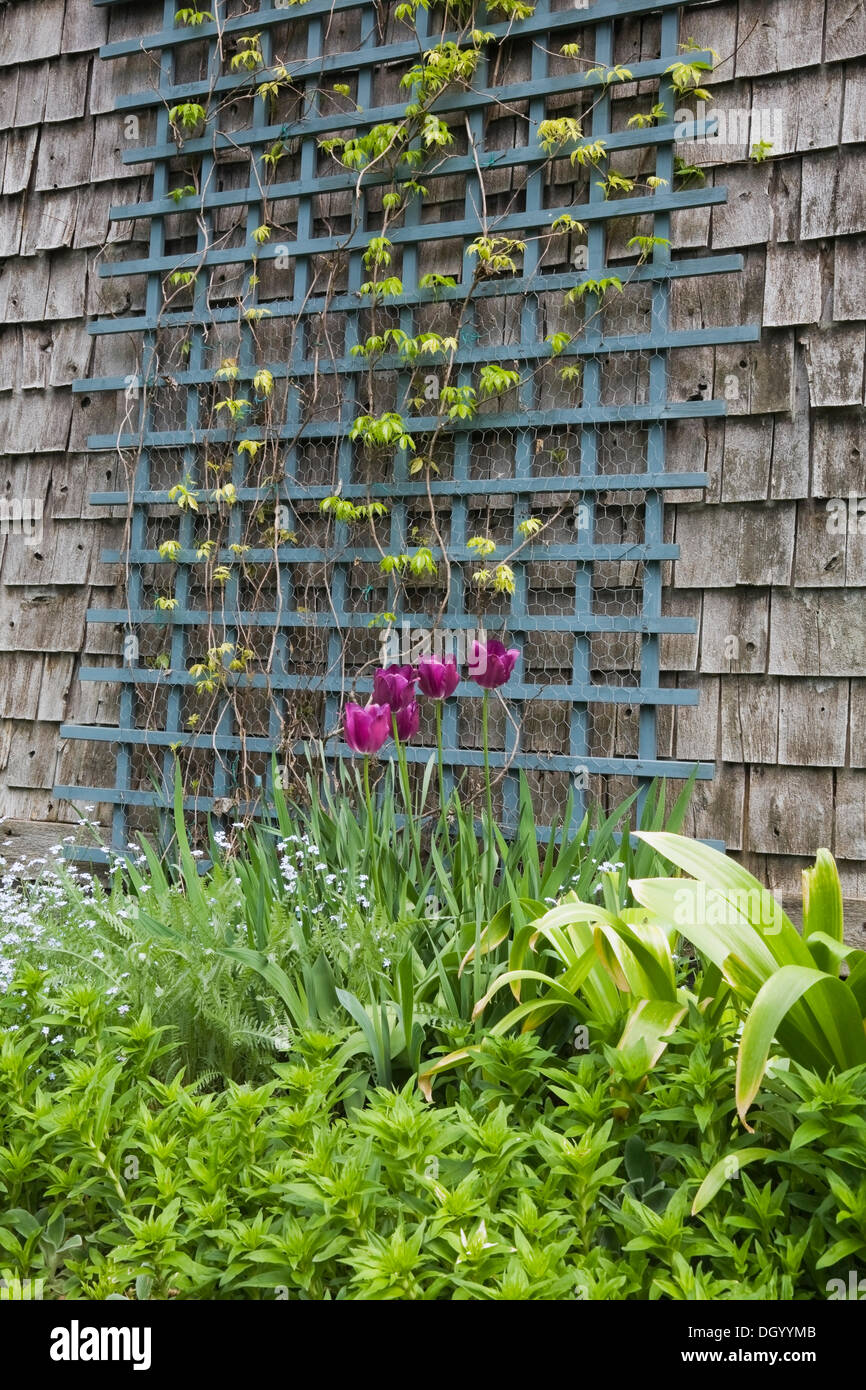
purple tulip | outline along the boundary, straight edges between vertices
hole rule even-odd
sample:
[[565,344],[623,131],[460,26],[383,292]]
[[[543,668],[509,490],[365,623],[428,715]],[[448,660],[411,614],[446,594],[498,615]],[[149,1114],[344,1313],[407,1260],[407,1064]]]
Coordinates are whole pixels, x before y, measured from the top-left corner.
[[472,657],[469,669],[470,677],[486,690],[495,689],[505,684],[509,679],[520,655],[519,648],[506,649],[502,643],[494,638],[484,644],[474,640]]
[[419,661],[418,668],[418,681],[421,692],[426,696],[435,700],[442,700],[453,695],[460,678],[456,663],[452,658],[443,662],[433,658],[426,658]]
[[344,710],[344,733],[346,742],[354,752],[367,755],[378,752],[391,734],[391,709],[386,705],[372,703],[364,706],[349,701]]
[[417,704],[414,700],[399,711],[394,712],[394,717],[396,724],[397,735],[401,742],[405,742],[412,738],[418,731],[420,722],[420,712]]
[[417,674],[413,666],[391,666],[377,670],[374,676],[373,689],[373,700],[380,705],[386,705],[394,712],[403,709],[413,701],[415,696],[414,684]]

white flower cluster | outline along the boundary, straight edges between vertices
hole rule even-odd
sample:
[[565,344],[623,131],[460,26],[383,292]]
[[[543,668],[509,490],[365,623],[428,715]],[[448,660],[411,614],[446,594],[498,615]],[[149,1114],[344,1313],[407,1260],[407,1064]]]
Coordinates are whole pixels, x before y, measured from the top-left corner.
[[[0,992],[6,993],[21,958],[33,955],[33,951],[43,945],[56,948],[61,945],[51,925],[69,911],[68,890],[56,869],[44,857],[10,862],[0,856]],[[64,873],[77,887],[87,901],[92,895],[93,875],[70,864],[64,866]],[[56,861],[63,855],[63,845],[55,845],[50,852]],[[35,868],[41,871],[38,878],[29,882]]]

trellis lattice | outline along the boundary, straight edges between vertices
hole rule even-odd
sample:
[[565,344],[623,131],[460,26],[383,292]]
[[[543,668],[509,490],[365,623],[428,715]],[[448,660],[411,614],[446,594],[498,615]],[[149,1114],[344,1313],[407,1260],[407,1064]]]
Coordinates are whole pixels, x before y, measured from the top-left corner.
[[[693,630],[689,619],[663,614],[662,567],[678,553],[663,537],[664,492],[704,486],[704,473],[666,470],[666,424],[724,413],[721,400],[669,400],[668,351],[755,337],[744,327],[672,331],[669,300],[674,279],[740,270],[741,257],[681,255],[670,243],[673,212],[723,202],[725,191],[676,178],[673,67],[680,57],[678,5],[662,0],[602,0],[582,6],[542,0],[527,14],[416,7],[410,25],[394,5],[361,0],[218,4],[185,23],[167,0],[161,32],[109,42],[104,59],[150,54],[154,83],[118,103],[152,125],[154,141],[129,147],[124,162],[154,166],[150,201],[112,209],[112,218],[148,228],[141,254],[102,267],[105,277],[142,277],[144,305],[90,325],[115,345],[122,372],[76,384],[119,401],[117,428],[90,438],[90,448],[121,455],[128,485],[92,501],[126,511],[125,546],[104,557],[124,565],[126,606],[89,612],[124,635],[120,663],[82,669],[81,678],[119,686],[118,720],[110,726],[65,726],[61,734],[112,750],[114,785],[56,789],[57,796],[111,805],[113,844],[123,847],[147,810],[164,804],[180,758],[187,809],[242,814],[267,793],[274,751],[285,768],[314,740],[341,756],[340,710],[350,691],[365,699],[382,646],[404,633],[502,634],[522,649],[522,662],[492,720],[492,756],[503,823],[514,817],[516,771],[525,769],[539,795],[539,821],[551,823],[576,784],[578,805],[602,780],[641,785],[654,776],[686,777],[694,766],[658,756],[658,711],[698,699],[660,676],[660,637]],[[400,123],[412,94],[400,81],[445,39],[475,53],[470,77],[445,87],[428,107],[444,143],[412,137],[413,157],[352,165],[343,141]],[[465,681],[445,710],[445,753],[452,775],[480,769],[480,689]],[[398,412],[412,447],[366,447],[352,426]],[[626,171],[618,188],[573,153],[580,143],[604,148],[604,165]],[[430,722],[406,752],[417,770],[435,746]],[[454,344],[429,355],[400,351],[427,333]],[[383,509],[352,523],[324,500]],[[579,142],[548,133],[563,118],[582,122]],[[476,405],[464,413],[441,406],[445,389]],[[481,273],[479,237],[504,263]],[[483,372],[494,366],[509,374],[485,394]],[[473,540],[497,545],[488,571]],[[416,571],[406,563],[426,549],[431,563]]]

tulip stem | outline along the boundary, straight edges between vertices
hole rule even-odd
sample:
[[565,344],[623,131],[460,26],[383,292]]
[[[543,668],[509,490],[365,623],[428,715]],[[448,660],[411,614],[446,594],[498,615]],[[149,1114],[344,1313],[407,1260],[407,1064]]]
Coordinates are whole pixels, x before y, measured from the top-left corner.
[[489,750],[489,691],[484,688],[482,703],[482,734],[487,812],[487,846],[492,858],[493,846],[493,817],[491,780]]
[[373,852],[374,836],[374,824],[369,775],[369,756],[365,755],[363,759],[363,780],[367,813],[368,833],[368,846],[371,857],[371,862],[375,868]]
[[421,852],[411,795],[408,771],[408,763],[403,743],[398,734],[396,716],[392,710],[392,726],[395,745],[397,750],[399,775],[406,819],[413,851],[414,861],[414,870],[416,878],[420,878],[421,868]]
[[442,717],[442,701],[438,699],[434,701],[435,707],[439,785],[439,798],[440,820],[444,823],[446,815],[445,788]]

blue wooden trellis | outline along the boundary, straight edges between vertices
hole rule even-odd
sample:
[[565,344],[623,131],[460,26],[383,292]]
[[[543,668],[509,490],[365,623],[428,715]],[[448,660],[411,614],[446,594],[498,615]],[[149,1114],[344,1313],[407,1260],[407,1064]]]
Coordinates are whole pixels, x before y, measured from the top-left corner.
[[[272,494],[287,516],[338,491],[348,499],[388,498],[392,546],[400,545],[415,502],[429,494],[450,513],[450,549],[456,572],[442,624],[453,631],[477,626],[465,584],[473,500],[480,494],[510,506],[510,534],[549,498],[571,497],[587,511],[588,526],[572,536],[525,547],[514,562],[515,592],[497,620],[520,647],[540,634],[561,634],[569,644],[568,670],[552,685],[525,663],[507,689],[515,716],[491,762],[510,771],[503,783],[503,818],[514,812],[514,771],[648,778],[688,776],[693,765],[658,757],[658,708],[696,703],[698,692],[661,684],[660,635],[693,630],[690,620],[662,614],[662,566],[678,553],[663,537],[663,492],[705,485],[704,473],[666,471],[666,422],[722,415],[722,400],[670,401],[667,354],[674,348],[749,340],[758,331],[740,327],[673,332],[669,324],[672,280],[741,270],[739,255],[681,256],[669,244],[673,211],[724,202],[722,187],[676,187],[673,64],[680,56],[677,0],[596,0],[581,7],[540,0],[529,17],[516,22],[488,14],[483,29],[529,43],[529,76],[502,80],[481,61],[470,90],[442,95],[435,110],[464,120],[471,144],[437,164],[430,179],[463,179],[463,208],[438,222],[423,221],[415,201],[390,236],[401,257],[402,292],[388,300],[402,329],[412,334],[422,306],[463,298],[473,268],[465,256],[460,284],[435,291],[419,288],[421,258],[430,243],[477,237],[487,169],[513,170],[526,191],[519,205],[496,219],[496,234],[527,238],[522,264],[514,274],[480,285],[462,324],[457,360],[463,385],[482,361],[540,365],[550,351],[539,330],[542,296],[623,273],[608,263],[608,234],[616,219],[643,217],[656,243],[649,258],[629,271],[630,285],[644,287],[650,311],[644,331],[618,332],[599,317],[571,340],[561,359],[582,364],[582,399],[577,406],[551,402],[539,372],[494,416],[454,422],[452,475],[423,482],[399,458],[388,482],[359,481],[349,434],[351,399],[335,417],[304,417],[291,390],[275,433],[283,443],[283,471]],[[272,640],[267,668],[247,670],[238,680],[268,694],[266,728],[241,730],[226,702],[212,728],[199,732],[185,719],[194,639],[213,619],[195,600],[196,520],[188,509],[178,517],[179,553],[172,558],[174,607],[168,614],[149,603],[147,574],[167,562],[151,539],[150,520],[169,500],[160,460],[176,459],[180,476],[196,477],[203,449],[237,442],[224,420],[201,421],[202,394],[214,379],[207,335],[239,318],[236,304],[212,301],[207,278],[246,263],[268,199],[292,201],[297,214],[289,244],[256,246],[257,268],[288,256],[293,270],[291,294],[266,298],[268,319],[292,326],[291,354],[267,363],[276,382],[299,383],[334,372],[349,380],[364,367],[350,352],[362,332],[360,295],[373,175],[360,193],[361,223],[348,238],[316,225],[316,199],[353,188],[355,175],[320,171],[318,141],[346,127],[347,117],[319,105],[320,83],[351,85],[359,130],[400,117],[406,103],[377,100],[377,75],[393,64],[410,65],[429,44],[433,11],[418,10],[416,38],[391,40],[371,0],[259,0],[258,5],[214,4],[216,19],[191,26],[176,21],[176,0],[165,0],[162,32],[109,42],[101,52],[106,60],[146,52],[155,59],[153,88],[121,97],[120,113],[151,113],[155,142],[129,148],[124,163],[153,165],[153,196],[145,203],[111,209],[112,220],[148,224],[147,254],[102,266],[104,277],[141,275],[146,286],[143,309],[92,322],[93,334],[135,336],[141,347],[137,373],[78,382],[76,390],[142,396],[139,418],[89,440],[89,447],[135,459],[130,487],[94,495],[93,502],[128,508],[128,544],[104,558],[126,564],[126,607],[90,611],[89,622],[119,625],[128,636],[122,665],[81,669],[82,680],[118,683],[120,712],[114,726],[63,726],[62,736],[114,748],[114,785],[56,788],[57,796],[113,805],[112,843],[126,845],[135,809],[164,805],[177,748],[212,760],[211,772],[187,800],[188,809],[219,809],[232,799],[235,756],[259,758],[266,788],[269,756],[282,742],[286,704],[312,688],[322,692],[321,733],[336,730],[346,689],[345,638],[370,632],[370,614],[349,600],[353,573],[379,556],[339,530],[336,554],[320,543],[282,544],[272,602],[248,610],[235,572],[225,581],[222,639],[259,629]],[[611,94],[602,83],[585,137],[617,152],[654,151],[657,188],[609,201],[592,178],[584,202],[557,205],[549,195],[537,126],[568,97],[600,89],[597,75],[551,72],[551,54],[577,30],[600,70],[614,67],[621,23],[656,16],[657,54],[628,64],[633,79],[655,84],[666,115],[645,127],[614,128]],[[218,111],[203,134],[183,140],[182,158],[199,160],[197,194],[183,196],[182,211],[195,213],[195,246],[173,247],[168,231],[180,205],[171,187],[179,155],[168,111],[208,96]],[[580,271],[541,268],[536,236],[567,212],[587,227],[585,262]],[[267,97],[254,95],[285,41],[296,55],[287,65],[304,98],[301,118],[275,123]],[[445,745],[451,769],[479,767],[482,756],[462,714],[481,693],[466,685],[445,710]],[[594,599],[594,566],[627,560],[638,565],[638,602],[620,612],[601,610]],[[160,421],[152,405],[162,333],[184,338],[184,359],[172,375],[182,406],[179,419]],[[637,706],[636,747],[601,755],[592,743],[593,709]],[[640,648],[633,678],[622,684],[593,669],[592,642],[604,633],[634,638]],[[641,537],[612,544],[594,526],[600,498],[630,498],[641,497]],[[530,568],[535,564],[572,566],[568,611],[553,614],[532,604]],[[553,752],[526,746],[521,709],[562,707],[568,705],[567,735]],[[514,460],[506,475],[473,476],[473,443],[492,430],[511,433]],[[538,439],[551,430],[568,430],[579,443],[575,468],[547,475],[534,466]],[[479,342],[477,306],[491,300],[517,305],[518,341]],[[646,363],[645,387],[631,402],[611,402],[605,391],[605,364],[639,358]],[[642,437],[640,464],[612,471],[602,466],[601,441],[613,422]],[[324,307],[346,322],[346,344],[329,365],[312,365],[310,345]],[[242,513],[262,498],[239,454],[230,474],[238,505],[228,523],[227,545],[242,540]],[[330,607],[310,614],[300,602],[297,577],[303,567],[330,564]],[[348,252],[348,279],[326,306],[315,293],[314,263],[337,250]],[[525,142],[510,149],[487,144],[492,116],[523,103]],[[264,68],[244,80],[225,63],[232,41],[254,30],[258,35]],[[328,651],[323,673],[292,670],[292,642],[309,629],[321,635]],[[319,483],[301,476],[304,446],[312,440],[334,446],[338,475]],[[261,186],[262,157],[275,141],[296,141],[291,175]],[[188,305],[164,307],[165,278],[193,267],[199,272]],[[160,666],[139,660],[139,636],[155,628],[167,636],[167,653]],[[240,151],[251,155],[246,183],[216,178],[221,160]],[[360,17],[360,36],[341,51],[332,24],[343,11]],[[213,230],[225,210],[236,213],[244,233],[238,244],[223,245]],[[237,371],[247,384],[257,370],[250,330],[243,329]],[[247,82],[250,123],[226,122],[230,97]],[[432,619],[421,604],[398,615],[422,630]],[[410,761],[427,761],[429,742],[408,747]],[[265,565],[274,552],[252,547],[246,561]],[[422,435],[437,423],[421,414],[411,424]],[[158,728],[147,695],[162,697]],[[712,777],[712,764],[702,763],[697,776]],[[142,749],[155,761],[143,771]],[[348,751],[332,736],[331,752]]]

